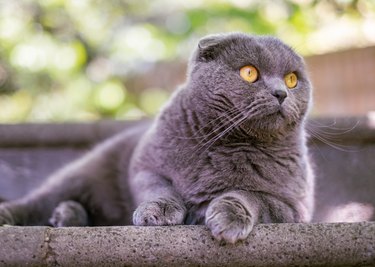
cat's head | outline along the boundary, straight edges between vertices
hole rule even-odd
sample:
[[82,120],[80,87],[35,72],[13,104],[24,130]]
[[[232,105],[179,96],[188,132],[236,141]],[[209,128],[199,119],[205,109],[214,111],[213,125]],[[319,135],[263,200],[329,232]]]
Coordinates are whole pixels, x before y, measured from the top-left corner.
[[188,87],[196,101],[198,109],[211,117],[222,117],[231,122],[231,125],[238,124],[236,127],[251,134],[256,135],[284,132],[303,121],[311,101],[311,85],[306,72],[303,59],[277,38],[266,36],[254,36],[238,33],[220,35],[213,35],[201,39],[189,65],[189,73]]

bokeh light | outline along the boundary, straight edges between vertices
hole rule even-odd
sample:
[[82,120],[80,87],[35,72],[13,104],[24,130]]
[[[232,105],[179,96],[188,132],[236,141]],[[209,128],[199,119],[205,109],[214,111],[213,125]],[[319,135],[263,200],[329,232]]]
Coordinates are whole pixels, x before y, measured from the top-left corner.
[[185,78],[186,63],[199,38],[207,34],[232,31],[241,31],[256,34],[269,34],[278,36],[305,56],[322,54],[342,50],[375,45],[375,1],[359,0],[276,0],[198,0],[184,1],[162,0],[147,1],[45,0],[14,0],[0,2],[0,122],[69,121],[95,120],[104,118],[129,119],[155,115],[171,93]]

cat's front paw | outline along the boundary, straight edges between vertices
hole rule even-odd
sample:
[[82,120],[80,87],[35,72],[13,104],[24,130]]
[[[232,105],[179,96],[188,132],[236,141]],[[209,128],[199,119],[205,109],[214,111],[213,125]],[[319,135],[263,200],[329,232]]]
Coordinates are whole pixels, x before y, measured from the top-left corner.
[[57,227],[83,226],[88,226],[88,218],[87,213],[83,206],[79,203],[74,201],[66,201],[62,202],[55,208],[51,217],[49,220],[52,226]]
[[141,203],[135,211],[133,215],[133,224],[139,226],[152,226],[175,225],[182,224],[184,220],[186,213],[186,208],[179,203],[171,199],[164,199],[157,199],[159,200],[145,202]]
[[9,209],[4,205],[0,204],[0,226],[5,225],[15,225],[15,221],[12,214]]
[[254,224],[253,219],[251,215],[247,209],[243,206],[239,200],[233,197],[228,196],[213,200],[208,207],[206,212],[205,223],[211,231],[212,235],[218,240],[224,242],[233,244],[240,240],[244,239],[248,236],[252,229]]

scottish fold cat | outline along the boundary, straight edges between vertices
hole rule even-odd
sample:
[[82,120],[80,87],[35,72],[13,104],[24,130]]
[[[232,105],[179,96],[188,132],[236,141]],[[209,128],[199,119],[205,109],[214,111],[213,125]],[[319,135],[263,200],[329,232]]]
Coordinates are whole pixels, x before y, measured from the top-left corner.
[[144,226],[190,224],[205,224],[217,240],[232,243],[245,239],[257,223],[309,222],[313,209],[314,176],[310,166],[308,151],[306,146],[305,119],[311,103],[312,87],[302,58],[280,40],[270,36],[256,36],[239,33],[210,35],[201,39],[190,60],[186,83],[178,89],[153,122],[145,122],[126,130],[104,142],[82,157],[53,174],[38,188],[20,199],[0,204],[0,224],[32,225],[49,224],[57,226],[112,225],[134,224]]

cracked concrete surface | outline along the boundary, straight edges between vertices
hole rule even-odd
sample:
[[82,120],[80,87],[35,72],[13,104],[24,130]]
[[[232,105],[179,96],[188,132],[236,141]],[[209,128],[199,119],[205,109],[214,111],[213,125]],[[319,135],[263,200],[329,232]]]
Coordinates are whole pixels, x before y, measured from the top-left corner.
[[44,233],[44,241],[43,248],[44,246],[43,265],[44,263],[48,266],[59,266],[59,265],[56,260],[56,254],[50,244],[51,240],[51,230],[54,228],[46,227]]
[[224,245],[214,240],[208,231],[204,226],[144,227],[127,226],[121,227],[54,228],[44,227],[0,227],[0,239],[2,243],[0,250],[0,266],[331,266],[375,266],[375,222],[357,223],[311,224],[276,224],[258,225],[246,240],[235,245]]

